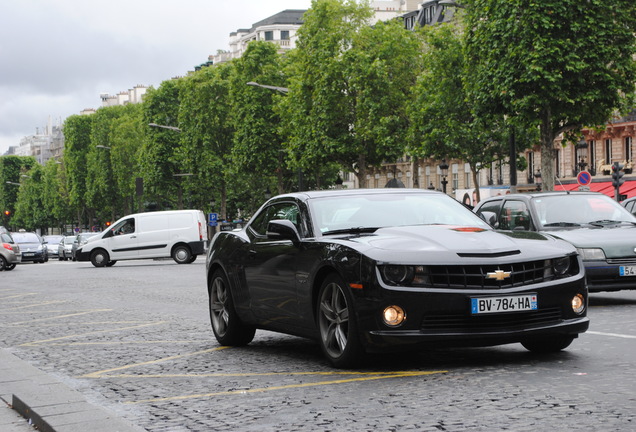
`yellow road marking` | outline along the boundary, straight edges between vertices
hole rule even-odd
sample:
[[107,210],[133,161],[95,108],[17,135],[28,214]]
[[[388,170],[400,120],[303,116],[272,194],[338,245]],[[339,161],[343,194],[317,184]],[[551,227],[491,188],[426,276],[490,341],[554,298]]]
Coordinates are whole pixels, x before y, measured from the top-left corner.
[[46,306],[54,304],[67,303],[66,301],[60,301],[51,301],[40,303],[15,302],[10,303],[13,305],[18,304],[25,304],[22,306],[15,306],[8,309],[6,310],[16,310],[30,308],[42,306]]
[[18,294],[6,297],[0,297],[0,300],[5,300],[9,299],[25,297],[30,296],[37,295],[37,293],[20,293],[22,294]]
[[[403,371],[393,372],[366,372],[344,371],[324,371],[322,372],[276,372],[254,373],[217,373],[195,374],[143,374],[137,375],[129,374],[109,375],[102,378],[121,378],[125,379],[136,378],[202,378],[225,377],[250,377],[273,376],[322,376],[345,375],[371,376],[388,375],[402,376],[406,373],[421,373],[419,372],[407,372]],[[435,372],[426,372],[426,374],[435,373],[445,373],[448,371],[439,371]]]
[[27,324],[42,321],[53,320],[71,317],[84,315],[99,312],[111,311],[113,309],[96,309],[87,311],[74,313],[43,318],[33,319],[26,321],[12,323],[9,325],[16,325]]
[[241,394],[258,393],[273,391],[311,387],[327,385],[343,384],[356,382],[408,377],[415,377],[445,373],[449,371],[430,371],[426,372],[406,372],[385,374],[381,374],[374,376],[368,376],[360,378],[353,378],[341,380],[333,380],[314,383],[293,384],[289,385],[250,389],[246,390],[238,390],[219,392],[168,397],[142,400],[137,401],[125,402],[125,404],[135,404],[182,400],[218,396],[225,396]]
[[228,348],[229,347],[224,346],[214,348],[185,354],[172,356],[150,361],[132,364],[110,369],[108,369],[91,373],[80,376],[79,378],[101,378],[105,377],[104,375],[110,372],[129,369],[134,367],[141,366],[156,364],[163,362],[187,357],[191,356],[210,352],[217,351]]
[[209,343],[209,340],[202,341],[190,340],[162,340],[144,341],[133,340],[129,341],[115,341],[93,342],[82,342],[62,343],[58,343],[46,344],[52,346],[75,346],[118,345],[122,345],[133,344],[137,345],[152,344],[202,344]]
[[158,325],[165,324],[165,321],[155,323],[143,324],[135,326],[123,327],[119,328],[96,331],[65,336],[43,340],[36,341],[25,343],[18,346],[34,346],[60,340],[74,338],[82,337],[96,334],[100,334],[119,331]]

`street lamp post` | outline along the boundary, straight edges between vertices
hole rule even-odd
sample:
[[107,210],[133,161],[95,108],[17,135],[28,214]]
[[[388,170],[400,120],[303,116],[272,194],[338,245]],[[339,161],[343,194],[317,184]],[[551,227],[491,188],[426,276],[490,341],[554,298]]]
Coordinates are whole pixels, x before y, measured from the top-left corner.
[[446,194],[448,181],[446,179],[448,172],[449,165],[446,163],[445,159],[443,159],[441,164],[437,167],[439,167],[442,178],[441,185],[442,183],[442,190],[444,194],[445,192]]
[[149,123],[148,126],[153,127],[166,129],[178,132],[182,132],[182,130],[180,128],[172,126],[161,125],[154,123]]

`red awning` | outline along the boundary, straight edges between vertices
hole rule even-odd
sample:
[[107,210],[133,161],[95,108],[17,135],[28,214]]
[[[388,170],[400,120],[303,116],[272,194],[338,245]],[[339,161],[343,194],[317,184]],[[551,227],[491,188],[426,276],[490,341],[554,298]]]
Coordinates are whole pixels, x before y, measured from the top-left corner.
[[[588,186],[590,191],[596,192],[600,192],[612,198],[615,198],[615,192],[611,181],[607,181],[603,182],[593,182]],[[636,180],[632,180],[630,181],[626,181],[621,185],[620,190],[621,195],[626,195],[628,198],[636,196]],[[562,185],[557,182],[554,186],[555,191],[563,190],[572,191],[578,191],[581,186],[577,183],[571,184],[564,184]]]

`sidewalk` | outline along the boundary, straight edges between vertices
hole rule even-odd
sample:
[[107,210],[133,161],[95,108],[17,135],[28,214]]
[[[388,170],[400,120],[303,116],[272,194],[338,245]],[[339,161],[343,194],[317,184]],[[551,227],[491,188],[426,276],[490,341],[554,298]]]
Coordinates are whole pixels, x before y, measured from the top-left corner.
[[23,361],[5,349],[0,348],[0,431],[5,432],[24,432],[37,430],[47,432],[140,432],[146,430],[129,423],[103,408],[90,403],[78,392],[66,386],[55,378]]

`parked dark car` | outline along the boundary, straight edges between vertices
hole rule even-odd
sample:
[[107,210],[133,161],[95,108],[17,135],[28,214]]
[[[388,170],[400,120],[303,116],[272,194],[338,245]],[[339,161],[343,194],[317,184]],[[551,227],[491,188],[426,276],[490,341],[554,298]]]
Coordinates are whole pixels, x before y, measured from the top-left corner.
[[23,263],[31,261],[33,262],[42,263],[48,261],[48,252],[43,240],[37,233],[31,232],[17,232],[11,234],[15,241],[20,247]]
[[15,268],[17,264],[21,262],[21,254],[19,245],[16,244],[10,233],[6,232],[2,232],[0,235],[0,271],[7,270],[11,270]]
[[64,261],[72,259],[72,247],[75,240],[77,236],[64,236],[58,245],[58,258],[60,261]]
[[63,235],[47,235],[42,237],[46,245],[47,249],[48,257],[50,258],[54,257],[58,257],[58,247],[60,242],[63,238]]
[[512,194],[489,198],[479,203],[475,211],[495,228],[502,230],[527,230],[540,232],[568,241],[576,247],[583,260],[587,276],[588,286],[590,292],[636,289],[636,218],[615,201],[603,194],[592,192],[559,192]]
[[562,350],[588,328],[587,293],[581,261],[571,244],[536,233],[498,233],[460,203],[442,193],[417,189],[359,189],[307,192],[283,195],[271,199],[262,206],[244,229],[217,233],[211,243],[206,262],[210,318],[215,337],[222,345],[244,345],[252,341],[256,329],[265,329],[317,339],[327,359],[336,367],[352,367],[368,352],[432,346],[487,346],[519,342],[531,351],[550,352]]

